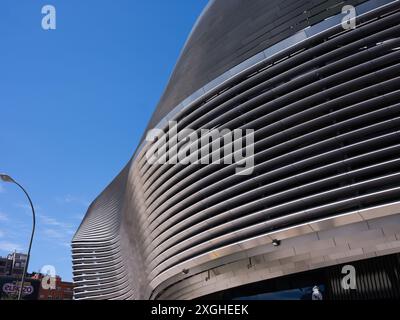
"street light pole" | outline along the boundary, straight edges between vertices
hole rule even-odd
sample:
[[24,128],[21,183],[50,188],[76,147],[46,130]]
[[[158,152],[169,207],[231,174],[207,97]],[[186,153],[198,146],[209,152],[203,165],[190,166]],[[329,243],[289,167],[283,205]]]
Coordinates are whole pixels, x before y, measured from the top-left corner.
[[9,176],[4,174],[0,174],[0,178],[2,181],[16,184],[25,194],[28,199],[29,202],[31,207],[33,220],[32,230],[28,251],[27,256],[27,260],[24,267],[23,272],[22,278],[21,285],[19,289],[18,300],[21,300],[24,285],[25,277],[26,273],[27,273],[30,256],[31,249],[34,236],[36,221],[35,212],[32,200],[31,199],[25,188]]

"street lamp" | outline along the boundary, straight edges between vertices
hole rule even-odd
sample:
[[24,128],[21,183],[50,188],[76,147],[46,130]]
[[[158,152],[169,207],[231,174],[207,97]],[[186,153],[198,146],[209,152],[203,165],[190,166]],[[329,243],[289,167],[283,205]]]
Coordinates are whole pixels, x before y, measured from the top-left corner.
[[25,278],[26,273],[27,273],[30,256],[31,248],[33,240],[35,229],[36,220],[34,207],[31,199],[26,190],[21,185],[8,175],[4,174],[0,174],[0,179],[4,182],[13,183],[17,185],[25,194],[28,199],[29,202],[32,210],[33,218],[33,223],[31,236],[28,250],[27,259],[26,263],[25,264],[22,276],[22,281],[21,285],[19,289],[18,300],[21,300]]

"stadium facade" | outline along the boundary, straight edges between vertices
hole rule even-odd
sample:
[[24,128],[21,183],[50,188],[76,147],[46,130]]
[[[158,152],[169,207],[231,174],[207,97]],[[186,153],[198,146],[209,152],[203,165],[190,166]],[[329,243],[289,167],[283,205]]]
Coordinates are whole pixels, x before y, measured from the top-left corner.
[[[254,169],[250,175],[235,174],[235,164],[216,165],[150,164],[146,156],[155,146],[167,152],[173,148],[164,140],[147,141],[145,134],[133,157],[121,172],[90,206],[72,242],[74,299],[145,299],[248,298],[279,291],[286,291],[318,285],[329,298],[356,298],[399,297],[400,255],[400,1],[372,0],[368,1],[298,0],[216,0],[210,2],[197,21],[185,45],[171,78],[146,130],[157,128],[167,132],[169,120],[179,122],[179,130],[211,128],[254,129]],[[357,290],[345,291],[340,284],[342,265],[353,265],[357,273]],[[342,11],[345,5],[354,6],[357,18],[343,22],[349,11]]]

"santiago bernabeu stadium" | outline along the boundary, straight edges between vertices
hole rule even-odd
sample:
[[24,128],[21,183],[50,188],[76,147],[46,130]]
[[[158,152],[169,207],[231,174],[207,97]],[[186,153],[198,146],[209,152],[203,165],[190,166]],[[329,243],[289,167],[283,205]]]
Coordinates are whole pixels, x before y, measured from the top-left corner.
[[378,0],[363,1],[313,0],[211,0],[194,25],[164,92],[134,155],[120,173],[91,204],[72,241],[74,296],[75,300],[128,299],[273,299],[280,298],[307,299],[315,289],[326,300],[400,298],[400,1]]

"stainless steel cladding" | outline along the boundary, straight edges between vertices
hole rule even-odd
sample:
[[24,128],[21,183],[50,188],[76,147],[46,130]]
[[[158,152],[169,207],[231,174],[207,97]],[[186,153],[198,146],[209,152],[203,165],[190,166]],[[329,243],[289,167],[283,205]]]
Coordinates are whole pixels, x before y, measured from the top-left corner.
[[[147,152],[157,147],[162,156],[175,148],[162,139],[150,142],[144,137],[134,156],[121,173],[91,205],[72,242],[75,299],[190,299],[249,283],[336,264],[400,251],[400,23],[400,3],[396,1],[311,1],[218,0],[210,2],[196,24],[185,46],[171,79],[148,127],[168,133],[170,120],[178,123],[177,134],[189,128],[195,133],[204,129],[254,130],[254,168],[250,175],[236,174],[236,163],[199,165],[148,163]],[[344,28],[343,5],[353,5],[357,14],[354,28]]]

